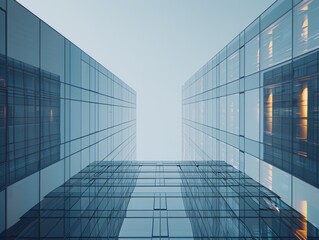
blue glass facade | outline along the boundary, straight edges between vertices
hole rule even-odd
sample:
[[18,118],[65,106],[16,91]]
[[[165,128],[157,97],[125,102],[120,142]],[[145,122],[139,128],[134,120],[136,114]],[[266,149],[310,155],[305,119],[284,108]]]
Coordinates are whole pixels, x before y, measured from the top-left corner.
[[136,155],[136,92],[71,42],[13,0],[0,0],[0,238],[9,239],[226,239],[319,239],[319,211],[318,115],[319,37],[319,2],[315,0],[277,1],[183,85],[183,161],[172,162],[135,162]]
[[286,204],[274,193],[234,167],[222,161],[141,162],[135,161],[101,161],[92,163],[71,178],[65,183],[52,191],[38,204],[21,217],[20,221],[1,235],[11,239],[132,239],[304,239],[318,239],[319,231],[313,225],[306,221],[305,217]]
[[44,196],[76,174],[94,161],[132,160],[136,159],[136,114],[136,92],[116,76],[80,49],[49,26],[13,0],[0,0],[0,11],[0,232],[16,223],[23,214],[42,200]]
[[319,31],[318,19],[319,13],[319,2],[314,0],[297,0],[293,1],[277,1],[189,79],[183,86],[183,160],[222,160],[247,174],[276,193],[288,204],[306,216],[314,225],[319,226],[319,165],[318,138],[319,134],[318,117],[318,81],[319,71],[318,67]]

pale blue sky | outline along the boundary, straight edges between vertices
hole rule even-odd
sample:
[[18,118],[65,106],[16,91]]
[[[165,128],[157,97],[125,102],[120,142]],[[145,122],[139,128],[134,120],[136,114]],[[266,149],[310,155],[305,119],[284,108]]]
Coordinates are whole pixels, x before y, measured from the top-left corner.
[[137,91],[137,160],[179,160],[181,156],[181,87],[184,82],[269,6],[275,1],[273,0],[44,0],[17,0],[22,4],[98,61]]

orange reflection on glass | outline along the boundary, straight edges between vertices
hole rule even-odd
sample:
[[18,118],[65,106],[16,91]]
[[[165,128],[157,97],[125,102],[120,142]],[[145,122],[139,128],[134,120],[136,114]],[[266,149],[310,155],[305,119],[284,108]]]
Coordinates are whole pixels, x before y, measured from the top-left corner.
[[302,91],[301,95],[300,96],[300,139],[307,140],[307,136],[308,112],[308,88],[306,85]]
[[309,24],[308,20],[308,16],[307,13],[304,17],[303,24],[302,23],[302,28],[301,37],[303,41],[307,42],[308,40],[308,30]]
[[272,91],[271,91],[268,97],[267,102],[267,133],[272,134],[273,122],[273,96]]
[[307,11],[309,9],[308,5],[306,5],[302,7],[301,10],[303,11]]
[[272,39],[269,43],[268,48],[268,52],[269,58],[272,58],[273,56],[273,43]]
[[304,200],[300,202],[300,212],[303,216],[303,218],[301,220],[301,229],[296,230],[296,237],[303,240],[307,239],[307,202],[308,201]]
[[274,30],[276,26],[272,27],[267,33],[269,36],[270,34],[269,40],[270,40],[268,44],[268,57],[271,58],[273,57],[273,35],[272,37],[273,33],[273,28]]

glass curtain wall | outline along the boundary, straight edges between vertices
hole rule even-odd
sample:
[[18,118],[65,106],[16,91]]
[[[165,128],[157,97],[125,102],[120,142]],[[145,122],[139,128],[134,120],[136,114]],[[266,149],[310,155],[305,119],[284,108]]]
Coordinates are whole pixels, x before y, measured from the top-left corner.
[[[290,205],[303,214],[318,227],[319,225],[319,208],[317,203],[319,198],[319,145],[318,138],[319,134],[318,117],[318,81],[319,71],[318,67],[319,45],[319,2],[315,0],[296,0],[292,1],[277,1],[254,21],[223,49],[211,59],[188,80],[184,83],[182,91],[183,105],[183,160],[223,160],[237,168],[277,193]],[[207,79],[203,89],[198,87],[202,85],[202,79]],[[206,111],[200,111],[201,106],[205,106]]]
[[0,11],[0,232],[16,223],[23,214],[38,203],[44,196],[76,174],[94,161],[134,160],[136,156],[136,114],[136,94],[134,90],[95,60],[15,1],[0,0]]

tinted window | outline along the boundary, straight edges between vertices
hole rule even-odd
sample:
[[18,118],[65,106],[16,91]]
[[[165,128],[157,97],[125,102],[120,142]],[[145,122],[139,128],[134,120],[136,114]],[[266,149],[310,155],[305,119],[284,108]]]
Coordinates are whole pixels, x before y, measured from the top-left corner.
[[318,47],[319,45],[319,1],[306,1],[308,2],[303,2],[298,5],[294,8],[294,55],[295,56],[308,52]]
[[63,82],[64,70],[64,38],[53,29],[46,24],[42,22],[41,23],[41,69],[55,74],[59,76],[61,82]]
[[220,86],[226,84],[227,73],[226,70],[226,60],[225,60],[221,63],[220,64],[220,83],[219,81],[220,85],[219,83]]
[[2,11],[0,11],[0,54],[5,54],[5,41],[6,37],[5,32],[6,34],[5,29],[5,13]]
[[246,91],[245,94],[245,137],[249,138],[256,141],[259,141],[259,89],[254,89],[256,90]]
[[257,36],[245,45],[245,75],[247,76],[258,71],[259,71],[260,54],[259,45],[259,35]]
[[266,29],[261,33],[261,68],[264,69],[272,66],[289,59],[292,55],[292,20],[291,11],[278,20]]
[[239,50],[232,54],[232,55],[228,57],[227,62],[227,81],[230,82],[235,80],[239,78]]
[[39,20],[24,8],[14,1],[8,1],[8,9],[7,13],[8,25],[8,57],[18,60],[36,67],[39,67]]

